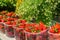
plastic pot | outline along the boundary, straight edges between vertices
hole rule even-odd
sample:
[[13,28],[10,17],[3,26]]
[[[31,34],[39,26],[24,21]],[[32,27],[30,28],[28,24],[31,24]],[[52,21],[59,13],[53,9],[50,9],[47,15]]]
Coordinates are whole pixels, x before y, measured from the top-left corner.
[[48,31],[49,36],[49,40],[60,40],[60,34],[52,33]]
[[0,22],[0,31],[3,33],[5,33],[5,27],[3,22]]
[[23,28],[14,27],[14,31],[15,37],[16,40],[25,40],[25,33]]
[[47,30],[43,30],[45,31],[42,31],[38,33],[30,33],[25,31],[25,36],[26,40],[48,40],[48,35]]
[[12,25],[6,25],[5,23],[5,32],[7,36],[13,38],[14,36],[14,31],[13,27],[16,27]]

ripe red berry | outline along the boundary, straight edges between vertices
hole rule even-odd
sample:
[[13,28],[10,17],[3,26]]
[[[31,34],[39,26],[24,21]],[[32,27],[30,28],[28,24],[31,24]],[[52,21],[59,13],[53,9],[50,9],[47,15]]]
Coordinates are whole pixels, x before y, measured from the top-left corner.
[[12,13],[8,13],[7,16],[12,16]]
[[9,21],[5,22],[6,24],[10,25],[11,23],[12,22]]
[[58,33],[60,33],[60,29],[59,28]]
[[53,33],[55,32],[54,29],[50,29],[50,32]]
[[56,23],[54,27],[58,29],[60,29],[60,24],[58,23]]
[[32,31],[28,28],[26,28],[24,29],[28,32],[30,32]]
[[24,28],[24,26],[19,26],[19,28]]
[[26,23],[26,20],[20,20],[20,23]]
[[8,21],[14,21],[14,18],[9,18],[11,17],[7,18]]
[[27,23],[25,26],[26,27],[32,26],[31,25]]
[[0,15],[0,19],[3,19],[3,17],[4,16]]
[[5,22],[5,20],[1,20],[1,22]]
[[12,25],[16,25],[16,24],[15,20],[12,24]]

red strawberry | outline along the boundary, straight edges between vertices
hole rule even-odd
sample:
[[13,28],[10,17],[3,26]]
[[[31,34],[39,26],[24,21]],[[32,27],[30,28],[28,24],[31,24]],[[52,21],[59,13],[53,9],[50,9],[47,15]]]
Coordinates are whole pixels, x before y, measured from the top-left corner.
[[39,30],[43,31],[43,27],[39,27]]
[[5,20],[1,20],[1,22],[5,22]]
[[12,21],[14,21],[14,18],[11,18]]
[[5,26],[0,25],[0,29],[1,29]]
[[0,19],[3,19],[3,17],[4,16],[0,15]]
[[12,13],[8,13],[7,16],[12,16]]
[[32,26],[31,25],[27,23],[25,26],[26,27]]
[[50,32],[53,33],[55,32],[54,29],[50,29]]
[[7,18],[8,21],[11,21],[11,18]]
[[25,26],[27,24],[24,23],[20,23],[21,26]]
[[9,21],[12,19],[8,18],[6,19]]
[[12,23],[9,21],[7,21],[6,24],[10,25]]
[[37,24],[33,26],[38,27],[39,27],[39,24]]
[[54,27],[58,29],[60,29],[60,24],[58,23],[56,23]]
[[60,33],[60,29],[59,28],[58,33]]
[[39,31],[39,27],[35,27],[36,32],[38,29]]
[[16,24],[15,20],[12,25],[16,25]]
[[20,23],[26,23],[26,20],[20,20]]
[[45,27],[45,25],[41,23],[40,22],[40,27]]
[[43,26],[43,30],[46,30],[48,28],[44,27]]
[[7,18],[8,21],[11,21],[13,19],[11,18]]
[[42,22],[40,22],[39,26],[40,24],[40,30],[45,30],[46,29],[46,25]]
[[26,28],[24,29],[28,32],[30,32],[32,31],[28,28]]
[[33,27],[35,27],[35,30],[39,30],[39,25],[37,24]]
[[19,26],[19,28],[24,28],[24,26]]
[[0,22],[4,22],[6,21],[1,19]]

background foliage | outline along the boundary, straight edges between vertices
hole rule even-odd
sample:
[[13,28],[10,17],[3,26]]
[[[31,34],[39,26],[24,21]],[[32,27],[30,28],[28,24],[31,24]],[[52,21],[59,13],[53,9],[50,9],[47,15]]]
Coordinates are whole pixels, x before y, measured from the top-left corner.
[[16,0],[0,0],[0,11],[5,10],[11,11],[15,11],[16,5]]
[[53,12],[54,19],[53,20],[60,22],[60,0],[58,0],[58,3],[54,11]]
[[[50,25],[51,25],[52,19],[53,19],[55,14],[56,14],[55,11],[56,10],[58,9],[56,9],[59,2],[59,0],[21,0],[23,1],[20,0],[20,3],[19,0],[17,2],[18,7],[17,5],[16,8],[16,13],[21,16],[22,16],[22,19],[26,19],[28,21],[34,20],[33,21],[35,20],[36,22],[43,21],[45,24]],[[58,11],[56,11],[56,12],[57,12]]]

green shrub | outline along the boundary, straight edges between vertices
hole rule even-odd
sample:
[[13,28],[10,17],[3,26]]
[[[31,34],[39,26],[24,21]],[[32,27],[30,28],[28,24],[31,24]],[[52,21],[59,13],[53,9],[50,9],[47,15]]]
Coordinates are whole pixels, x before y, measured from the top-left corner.
[[[46,25],[50,26],[52,23],[51,24],[53,17],[54,11],[56,7],[57,3],[58,5],[58,0],[22,0],[21,4],[18,2],[17,1],[18,5],[16,8],[16,14],[21,16],[22,18],[20,19],[26,19],[28,22],[32,20],[38,23],[39,21],[43,21]],[[18,0],[18,1],[19,1],[20,0]]]
[[15,11],[16,4],[16,0],[0,0],[0,10],[2,11],[3,10],[14,11]]

